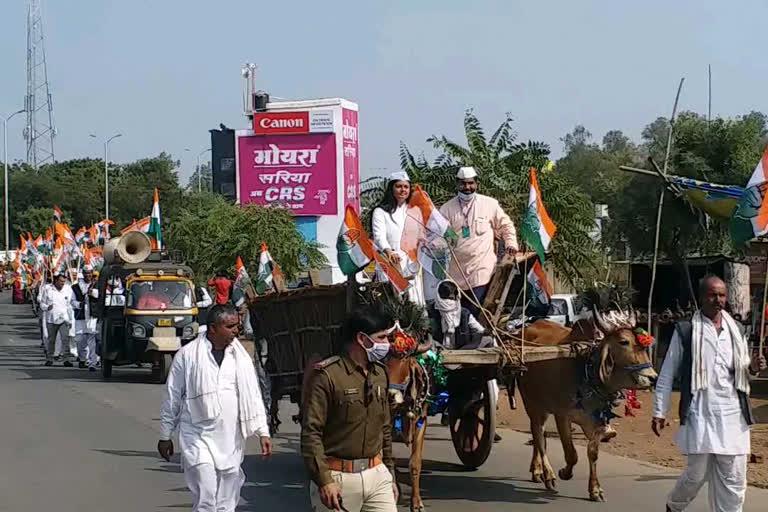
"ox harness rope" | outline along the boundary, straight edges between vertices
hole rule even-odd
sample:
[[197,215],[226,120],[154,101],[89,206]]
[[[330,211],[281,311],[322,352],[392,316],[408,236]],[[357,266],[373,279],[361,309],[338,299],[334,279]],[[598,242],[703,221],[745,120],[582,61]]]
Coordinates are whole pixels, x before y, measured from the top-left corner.
[[[430,386],[430,378],[427,370],[422,364],[418,363],[410,366],[408,378],[402,383],[389,383],[388,388],[402,393],[404,401],[394,409],[393,414],[394,426],[396,433],[403,434],[403,421],[405,418],[409,419],[416,418],[415,426],[418,431],[425,423],[425,414],[424,405],[428,401]],[[414,373],[414,366],[417,366],[423,376],[421,383],[422,385],[418,386],[417,377]]]
[[[576,407],[590,413],[593,418],[606,425],[612,418],[620,417],[612,411],[625,398],[625,394],[622,390],[612,391],[607,389],[601,380],[599,374],[601,351],[600,345],[596,345],[586,358],[583,377],[576,394]],[[628,372],[635,373],[653,367],[650,362],[622,367]]]

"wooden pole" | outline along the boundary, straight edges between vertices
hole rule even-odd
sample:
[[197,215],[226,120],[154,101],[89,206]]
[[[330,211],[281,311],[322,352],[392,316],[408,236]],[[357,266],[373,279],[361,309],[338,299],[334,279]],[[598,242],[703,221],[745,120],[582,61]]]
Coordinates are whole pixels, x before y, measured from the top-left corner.
[[712,84],[711,63],[708,67],[708,117],[707,115],[708,127],[711,120],[712,98]]
[[506,281],[498,304],[494,313],[493,320],[494,325],[497,325],[503,311],[508,295],[509,290],[515,276],[516,275],[514,271],[510,271]]
[[[654,249],[651,273],[651,282],[649,291],[647,312],[648,316],[648,332],[651,332],[652,314],[652,305],[656,276],[656,268],[658,257],[659,238],[660,234],[661,218],[666,187],[662,187],[660,194],[658,206],[655,230]],[[681,78],[678,88],[669,123],[669,128],[662,174],[667,175],[668,163],[671,150],[674,121],[681,91],[685,78]]]
[[763,351],[765,336],[765,314],[766,302],[768,298],[768,253],[766,253],[766,270],[764,278],[765,282],[764,284],[763,297],[762,310],[760,311],[761,319],[761,327],[759,341],[759,350],[758,355],[762,355]]
[[525,361],[524,359],[525,349],[525,331],[526,309],[527,274],[528,274],[527,265],[528,258],[525,258],[524,262],[523,279],[523,288],[522,311],[522,317],[521,340],[521,348],[520,357],[521,365],[523,365]]

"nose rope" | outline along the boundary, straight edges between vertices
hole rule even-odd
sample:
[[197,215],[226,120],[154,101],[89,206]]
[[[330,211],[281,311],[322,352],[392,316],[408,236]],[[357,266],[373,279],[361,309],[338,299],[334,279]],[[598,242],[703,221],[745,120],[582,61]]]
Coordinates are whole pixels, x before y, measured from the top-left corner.
[[624,370],[631,372],[637,372],[641,371],[645,369],[652,368],[653,365],[650,363],[642,363],[644,364],[639,364],[627,366],[624,367]]

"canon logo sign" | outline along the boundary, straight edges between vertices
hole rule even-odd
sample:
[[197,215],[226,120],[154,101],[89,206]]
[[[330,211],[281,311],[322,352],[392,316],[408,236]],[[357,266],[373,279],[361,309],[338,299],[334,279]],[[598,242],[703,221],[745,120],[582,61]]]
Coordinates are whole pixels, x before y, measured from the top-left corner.
[[268,112],[254,113],[253,118],[253,130],[255,134],[286,134],[309,133],[309,114],[306,110],[299,112]]
[[288,119],[276,119],[268,117],[263,117],[259,122],[260,127],[264,129],[271,129],[294,128],[304,128],[304,120],[300,118],[296,119],[292,118]]

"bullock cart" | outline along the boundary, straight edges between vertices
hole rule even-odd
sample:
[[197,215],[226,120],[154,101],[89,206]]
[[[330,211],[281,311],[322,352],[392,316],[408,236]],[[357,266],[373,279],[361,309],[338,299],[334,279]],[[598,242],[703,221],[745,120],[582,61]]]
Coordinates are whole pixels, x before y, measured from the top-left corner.
[[[318,361],[340,352],[341,348],[340,332],[345,315],[362,302],[361,290],[374,285],[361,285],[352,280],[347,283],[330,286],[315,286],[248,299],[251,319],[257,339],[261,337],[266,340],[266,354],[261,354],[270,386],[270,427],[274,433],[279,427],[279,402],[284,396],[299,405],[299,414],[292,419],[297,422],[301,419],[302,387],[305,371]],[[477,468],[485,462],[491,452],[495,431],[496,404],[489,381],[496,378],[501,382],[508,382],[511,376],[524,370],[523,363],[563,357],[574,357],[574,351],[568,347],[515,347],[507,343],[500,347],[469,350],[434,350],[441,365],[446,370],[445,389],[435,389],[434,382],[429,390],[431,397],[447,392],[447,407],[430,407],[430,415],[447,412],[452,441],[459,459],[469,468]]]

